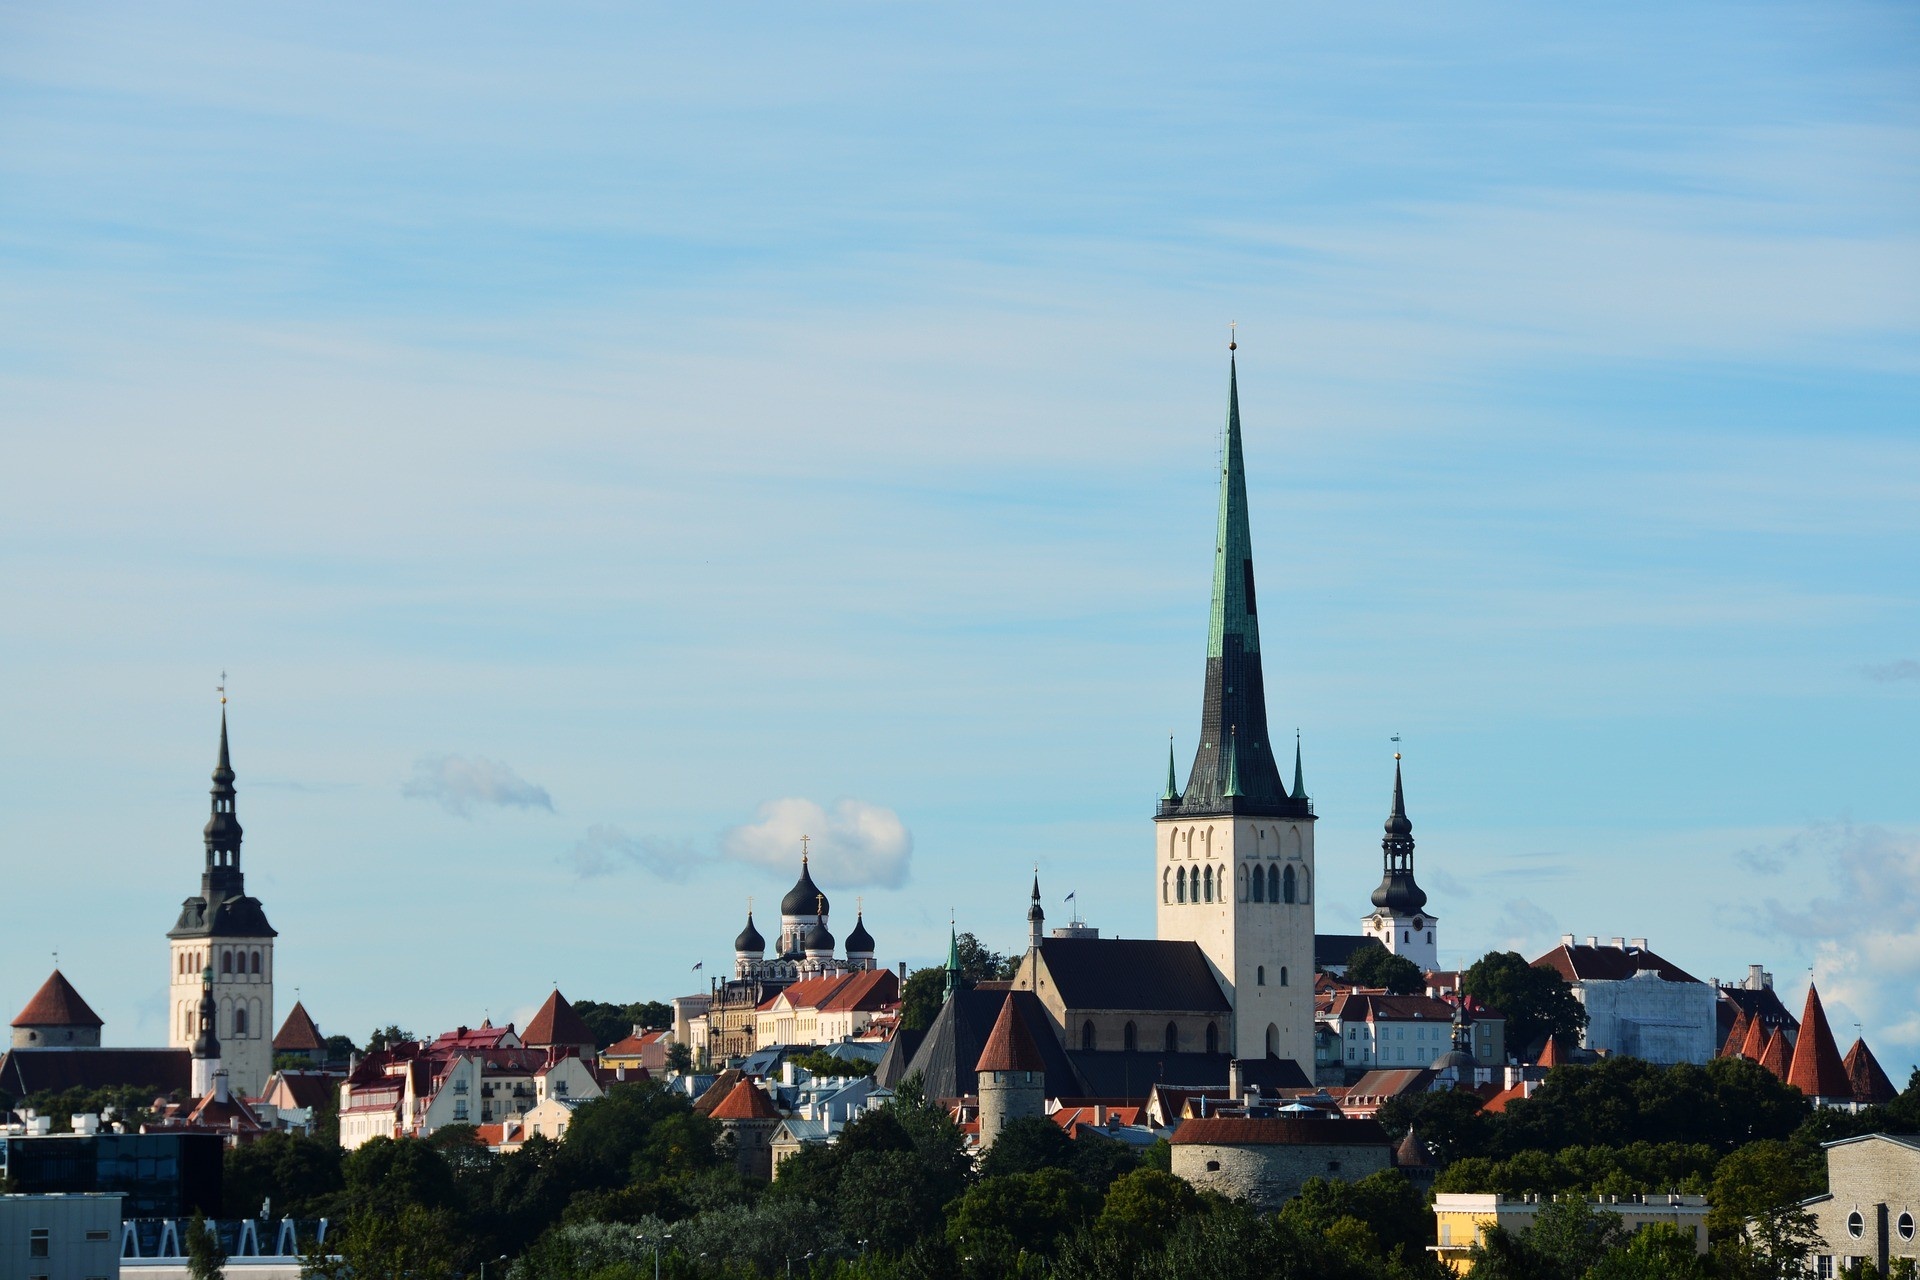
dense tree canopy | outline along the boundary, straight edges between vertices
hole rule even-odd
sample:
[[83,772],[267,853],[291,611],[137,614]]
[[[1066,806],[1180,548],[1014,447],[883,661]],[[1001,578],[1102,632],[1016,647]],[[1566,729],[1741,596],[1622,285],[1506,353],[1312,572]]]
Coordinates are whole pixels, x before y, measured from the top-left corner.
[[1516,952],[1490,952],[1474,963],[1462,977],[1463,992],[1504,1015],[1505,1037],[1509,1053],[1528,1054],[1550,1034],[1568,1045],[1576,1042],[1587,1024],[1587,1014],[1564,979],[1551,968],[1530,965]]
[[1423,971],[1411,960],[1394,954],[1376,942],[1356,949],[1348,961],[1345,977],[1360,987],[1381,988],[1396,994],[1417,994],[1426,991],[1426,981]]

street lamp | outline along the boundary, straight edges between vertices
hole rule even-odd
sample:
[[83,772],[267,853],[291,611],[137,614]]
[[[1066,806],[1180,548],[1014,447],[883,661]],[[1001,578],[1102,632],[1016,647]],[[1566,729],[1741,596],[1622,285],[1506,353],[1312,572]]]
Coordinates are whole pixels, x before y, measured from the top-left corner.
[[486,1269],[490,1262],[495,1264],[509,1260],[508,1255],[501,1255],[491,1259],[483,1259],[480,1264],[480,1280],[486,1280]]
[[642,1233],[636,1233],[635,1241],[644,1244],[651,1244],[653,1250],[654,1272],[654,1280],[660,1280],[661,1271],[660,1256],[660,1250],[663,1243],[672,1240],[672,1233],[665,1233],[658,1237],[650,1237]]

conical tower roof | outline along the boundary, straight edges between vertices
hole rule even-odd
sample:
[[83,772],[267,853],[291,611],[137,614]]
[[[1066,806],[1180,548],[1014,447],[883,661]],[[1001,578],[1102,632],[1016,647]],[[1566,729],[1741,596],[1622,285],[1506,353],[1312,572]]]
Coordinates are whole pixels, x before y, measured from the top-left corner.
[[1810,984],[1799,1032],[1786,1079],[1810,1099],[1851,1099],[1853,1090],[1852,1081],[1839,1052],[1815,986]]
[[524,1046],[545,1048],[555,1046],[593,1045],[597,1042],[590,1028],[556,988],[529,1022],[521,1038]]
[[10,1024],[16,1027],[100,1027],[104,1022],[90,1007],[57,967]]
[[1045,1063],[1031,1032],[1017,1012],[1013,996],[1010,992],[1002,1003],[1000,1011],[976,1065],[976,1072],[994,1071],[998,1072],[1013,1071],[1044,1072]]
[[1748,1031],[1748,1016],[1744,1010],[1736,1009],[1736,1015],[1726,1039],[1716,1056],[1728,1058],[1740,1056],[1740,1050]]
[[273,1039],[272,1046],[275,1052],[315,1052],[325,1048],[324,1040],[317,1025],[304,1008],[303,1003],[297,1001]]
[[1549,1035],[1535,1066],[1545,1068],[1556,1067],[1565,1063],[1564,1055],[1559,1050],[1556,1037]]
[[1852,1081],[1854,1100],[1861,1105],[1881,1105],[1898,1096],[1894,1086],[1862,1038],[1857,1038],[1845,1057],[1844,1064]]
[[710,1113],[710,1118],[719,1121],[736,1120],[779,1120],[780,1113],[771,1100],[751,1079],[742,1078]]
[[1759,1064],[1777,1077],[1784,1081],[1788,1080],[1791,1061],[1791,1053],[1783,1030],[1776,1028],[1768,1039],[1766,1046],[1759,1059]]
[[1755,1016],[1750,1020],[1745,1037],[1739,1051],[1739,1055],[1755,1062],[1759,1062],[1764,1054],[1767,1041],[1767,1032],[1761,1017]]

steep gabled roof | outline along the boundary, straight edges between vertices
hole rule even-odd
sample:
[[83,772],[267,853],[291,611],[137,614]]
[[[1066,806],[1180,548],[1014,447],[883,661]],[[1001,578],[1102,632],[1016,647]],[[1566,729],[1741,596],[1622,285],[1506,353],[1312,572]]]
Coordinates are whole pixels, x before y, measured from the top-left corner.
[[1739,1050],[1739,1056],[1758,1063],[1763,1056],[1767,1047],[1768,1035],[1767,1025],[1762,1018],[1754,1017],[1749,1021],[1745,1037]]
[[741,1078],[727,1095],[710,1113],[710,1118],[716,1120],[778,1120],[781,1114],[765,1093],[751,1079]]
[[1536,1066],[1544,1068],[1552,1068],[1565,1064],[1565,1057],[1559,1049],[1556,1037],[1549,1035],[1537,1061]]
[[560,1045],[596,1044],[595,1037],[584,1021],[556,988],[529,1023],[521,1038],[523,1045],[542,1047]]
[[187,1049],[134,1048],[82,1048],[15,1048],[0,1056],[0,1092],[20,1099],[38,1092],[127,1085],[152,1089],[161,1094],[187,1090],[191,1077],[191,1055]]
[[1853,1083],[1839,1052],[1815,986],[1810,984],[1806,1002],[1801,1018],[1800,1035],[1794,1047],[1787,1080],[1809,1098],[1852,1098]]
[[[1108,1091],[1089,1089],[1054,1033],[1046,1011],[1038,996],[1031,992],[985,992],[962,987],[943,1005],[900,1077],[919,1071],[929,1100],[947,1100],[977,1094],[977,1064],[998,1014],[1010,995],[1044,1061],[1048,1096],[1087,1096]],[[1157,1077],[1143,1072],[1137,1079],[1144,1086]]]
[[1855,1101],[1864,1105],[1880,1105],[1892,1100],[1898,1094],[1893,1085],[1862,1038],[1857,1038],[1844,1060],[1853,1088]]
[[692,1108],[695,1114],[707,1116],[729,1096],[735,1086],[746,1078],[742,1072],[735,1068],[728,1068],[718,1073],[713,1082],[694,1102]]
[[1634,946],[1589,946],[1564,943],[1532,962],[1534,966],[1552,968],[1569,982],[1628,980],[1643,972],[1651,971],[1664,981],[1679,983],[1699,983],[1697,979],[1646,948]]
[[1038,957],[1068,1010],[1100,1009],[1231,1013],[1231,1008],[1197,943],[1187,941],[1092,938],[1048,938],[1041,941]]
[[273,1039],[272,1046],[275,1052],[311,1052],[323,1050],[325,1045],[317,1024],[313,1021],[301,1002],[297,1001]]
[[1045,1072],[1045,1063],[1030,1031],[1018,1013],[1014,996],[1008,992],[977,1063],[976,1071],[1008,1072],[1012,1071]]
[[14,1027],[100,1027],[104,1022],[89,1006],[60,971],[56,968],[11,1023]]

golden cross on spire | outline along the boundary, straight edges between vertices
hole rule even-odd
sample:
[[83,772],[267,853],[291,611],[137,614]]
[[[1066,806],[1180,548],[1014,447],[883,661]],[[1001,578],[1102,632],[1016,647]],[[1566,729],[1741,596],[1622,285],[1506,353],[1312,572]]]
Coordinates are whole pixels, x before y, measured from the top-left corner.
[[227,678],[227,673],[224,668],[220,674],[220,682],[217,687],[217,691],[220,696],[220,702],[222,706],[226,706],[227,700],[226,684]]
[[804,834],[800,837],[803,848],[803,864],[807,861],[809,852],[808,845],[809,847],[810,836]]

